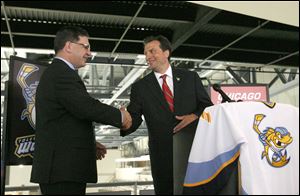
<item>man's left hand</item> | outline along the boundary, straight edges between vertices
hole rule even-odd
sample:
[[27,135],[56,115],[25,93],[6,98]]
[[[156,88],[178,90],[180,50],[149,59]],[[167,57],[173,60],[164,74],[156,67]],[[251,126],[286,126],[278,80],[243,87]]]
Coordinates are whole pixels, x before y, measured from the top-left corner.
[[96,157],[98,161],[99,159],[102,160],[105,156],[105,155],[107,152],[106,147],[100,143],[96,141]]
[[176,116],[177,121],[178,120],[180,120],[182,121],[178,124],[177,125],[173,130],[173,133],[175,133],[179,131],[183,128],[185,127],[198,118],[199,118],[198,116],[192,113],[192,114],[185,115],[181,116]]

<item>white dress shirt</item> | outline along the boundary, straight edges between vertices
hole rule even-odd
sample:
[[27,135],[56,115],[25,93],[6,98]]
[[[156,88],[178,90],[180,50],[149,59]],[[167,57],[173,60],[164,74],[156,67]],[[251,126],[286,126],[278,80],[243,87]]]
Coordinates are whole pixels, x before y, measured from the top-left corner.
[[163,74],[155,72],[154,73],[162,90],[163,79],[161,78],[160,77],[165,74],[167,75],[166,80],[167,84],[171,91],[174,96],[173,80],[173,78],[172,69],[170,65],[169,67],[165,73]]

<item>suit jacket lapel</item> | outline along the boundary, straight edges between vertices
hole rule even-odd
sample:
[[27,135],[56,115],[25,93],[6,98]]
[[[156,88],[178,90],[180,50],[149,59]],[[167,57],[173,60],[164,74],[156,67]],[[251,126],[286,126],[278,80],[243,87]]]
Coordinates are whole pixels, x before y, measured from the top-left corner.
[[151,74],[149,78],[148,76],[146,83],[149,87],[149,89],[152,93],[157,99],[157,102],[163,106],[166,110],[171,112],[167,103],[165,99],[161,88],[160,87],[158,82],[153,72],[149,73]]
[[181,83],[182,78],[180,77],[182,77],[180,73],[173,67],[172,66],[173,81],[174,93],[173,97],[174,103],[174,109],[175,111],[174,112],[176,113],[176,107],[177,109],[181,100],[180,90],[182,87],[182,81]]
[[178,113],[178,106],[180,105],[179,103],[184,99],[181,94],[182,88],[186,88],[181,84],[183,84],[183,80],[184,80],[183,76],[180,71],[179,71],[173,67],[172,68],[173,78],[174,94],[174,113]]

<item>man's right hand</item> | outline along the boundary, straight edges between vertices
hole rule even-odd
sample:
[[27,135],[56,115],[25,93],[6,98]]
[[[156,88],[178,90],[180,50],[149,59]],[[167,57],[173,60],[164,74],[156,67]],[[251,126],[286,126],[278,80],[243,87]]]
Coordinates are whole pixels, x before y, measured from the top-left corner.
[[127,111],[126,111],[125,107],[121,107],[120,110],[122,112],[123,120],[121,129],[124,130],[126,130],[130,128],[132,124],[132,119],[130,113]]

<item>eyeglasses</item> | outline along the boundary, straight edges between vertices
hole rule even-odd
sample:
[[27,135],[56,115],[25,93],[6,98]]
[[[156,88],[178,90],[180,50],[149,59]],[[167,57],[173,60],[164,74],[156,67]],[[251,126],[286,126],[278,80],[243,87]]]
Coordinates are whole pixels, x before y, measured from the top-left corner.
[[90,45],[88,44],[78,43],[70,41],[70,42],[75,44],[80,45],[84,48],[88,50],[89,48],[90,50]]

